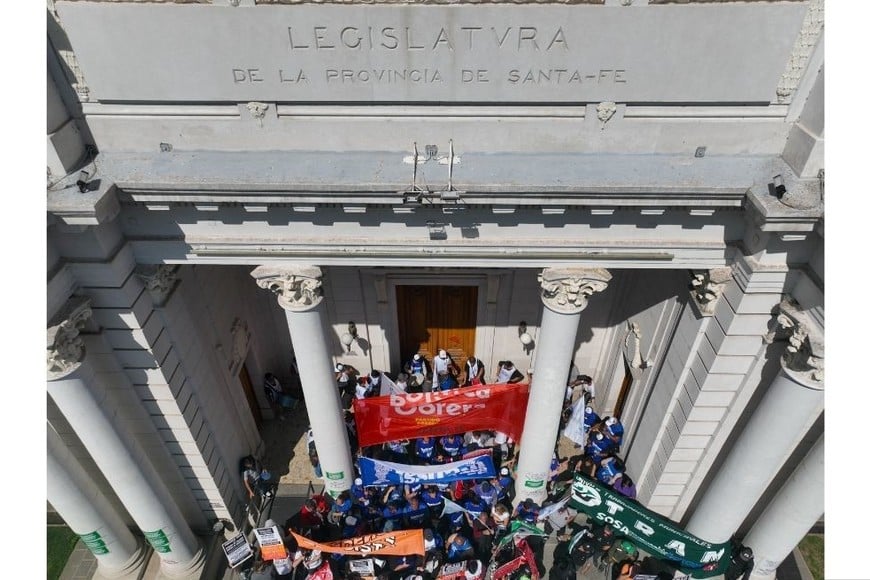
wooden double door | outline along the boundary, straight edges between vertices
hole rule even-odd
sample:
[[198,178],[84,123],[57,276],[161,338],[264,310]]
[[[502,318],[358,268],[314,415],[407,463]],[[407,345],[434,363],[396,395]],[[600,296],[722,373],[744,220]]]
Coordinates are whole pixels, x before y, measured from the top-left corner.
[[398,285],[396,289],[401,360],[402,365],[416,353],[425,356],[430,364],[440,348],[448,352],[461,372],[468,357],[474,354],[476,329],[478,288],[473,286]]

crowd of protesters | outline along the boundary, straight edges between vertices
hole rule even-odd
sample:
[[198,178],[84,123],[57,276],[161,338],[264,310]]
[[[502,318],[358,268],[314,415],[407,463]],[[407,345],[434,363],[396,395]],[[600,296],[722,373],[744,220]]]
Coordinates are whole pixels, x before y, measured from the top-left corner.
[[[594,566],[601,568],[613,563],[614,579],[622,569],[630,579],[633,571],[621,565],[637,558],[634,546],[616,535],[610,525],[579,525],[578,513],[564,501],[575,473],[582,473],[632,499],[636,491],[618,455],[624,430],[617,417],[599,417],[594,409],[594,386],[590,377],[583,375],[569,377],[562,422],[563,434],[573,440],[578,453],[563,460],[554,448],[546,499],[541,506],[529,499],[516,503],[513,472],[518,451],[510,437],[497,431],[479,430],[440,436],[397,440],[365,448],[358,447],[352,407],[353,399],[379,395],[383,374],[376,370],[364,377],[347,364],[335,367],[337,384],[345,404],[345,420],[359,475],[359,456],[408,465],[441,465],[486,452],[491,453],[496,472],[495,477],[438,484],[367,486],[358,475],[351,488],[333,499],[325,495],[313,495],[283,527],[288,558],[273,562],[273,578],[383,578],[407,580],[421,578],[481,578],[499,550],[493,550],[510,531],[513,521],[541,530],[523,538],[533,554],[538,574],[542,573],[544,540],[552,534],[558,540],[550,578],[572,578]],[[329,542],[369,534],[422,528],[426,554],[366,558],[367,571],[362,572],[354,562],[361,558],[301,548],[291,531],[317,542]],[[442,349],[433,365],[416,354],[392,383],[405,392],[422,392],[478,384],[484,381],[483,365],[472,356],[462,374]],[[494,378],[517,382],[524,378],[510,361],[501,361]],[[309,454],[316,476],[321,475],[313,438],[309,430]],[[526,565],[507,577],[512,580],[533,576]]]

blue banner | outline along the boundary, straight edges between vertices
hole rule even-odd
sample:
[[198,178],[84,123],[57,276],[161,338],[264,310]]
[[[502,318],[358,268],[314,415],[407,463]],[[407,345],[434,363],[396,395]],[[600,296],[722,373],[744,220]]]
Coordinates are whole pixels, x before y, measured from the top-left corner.
[[359,461],[361,473],[364,485],[370,486],[435,483],[441,484],[460,480],[492,478],[496,476],[496,471],[490,454],[469,459],[438,465],[425,465],[419,466],[407,465],[361,457]]

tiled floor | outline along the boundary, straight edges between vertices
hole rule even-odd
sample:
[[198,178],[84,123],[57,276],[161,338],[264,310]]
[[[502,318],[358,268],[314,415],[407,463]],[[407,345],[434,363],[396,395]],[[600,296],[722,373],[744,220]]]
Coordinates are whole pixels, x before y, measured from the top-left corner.
[[93,576],[97,567],[96,559],[90,551],[80,539],[76,545],[66,564],[60,577],[60,580],[90,580]]

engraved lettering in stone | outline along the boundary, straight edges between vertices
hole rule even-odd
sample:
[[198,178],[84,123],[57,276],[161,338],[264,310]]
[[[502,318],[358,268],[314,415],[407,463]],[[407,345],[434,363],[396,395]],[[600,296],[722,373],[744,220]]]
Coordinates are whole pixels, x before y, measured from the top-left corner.
[[483,29],[480,27],[461,27],[459,30],[468,31],[468,48],[473,50],[473,37],[475,32]]
[[311,47],[308,45],[298,44],[294,43],[293,33],[292,31],[292,27],[288,27],[288,33],[290,45],[290,50],[297,49],[308,49]]
[[325,27],[319,26],[314,27],[315,37],[315,45],[317,49],[334,49],[335,45],[326,44],[326,40],[324,35],[328,29]]
[[446,44],[449,49],[453,51],[453,47],[449,40],[447,33],[444,28],[441,28],[437,38],[436,39],[433,47],[433,51],[438,48],[440,43]]
[[421,50],[425,48],[425,47],[421,45],[417,45],[413,44],[412,37],[411,29],[409,27],[405,27],[406,46],[408,50]]
[[[443,74],[437,69],[431,69],[426,68],[422,69],[325,69],[325,78],[327,83],[354,84],[358,83],[387,84],[394,84],[409,81],[416,84],[443,83]],[[489,82],[486,80],[478,82]]]
[[578,69],[573,70],[563,69],[529,69],[525,70],[511,69],[507,74],[507,81],[513,84],[549,84],[549,85],[594,83],[599,84],[626,83],[625,69],[601,69],[595,74],[586,74]]
[[[340,35],[341,43],[345,46],[353,49],[360,48],[362,40],[358,33],[358,28],[349,26],[341,29]],[[371,27],[369,27],[369,43],[371,47]],[[346,36],[346,34],[352,30],[355,34]],[[348,40],[349,37],[352,40]]]
[[536,50],[539,48],[539,47],[535,39],[537,34],[537,29],[534,27],[520,27],[519,30],[517,47],[519,49],[523,47],[522,42],[525,40],[530,41]]
[[282,69],[279,69],[279,79],[281,83],[300,83],[304,82],[308,84],[309,80],[303,69],[301,69],[295,72],[293,71],[286,71]]
[[251,68],[249,69],[232,69],[233,79],[235,84],[242,83],[246,83],[263,82],[264,79],[261,76],[260,70],[256,68]]
[[486,83],[490,82],[488,76],[489,71],[486,69],[479,69],[475,70],[463,69],[461,72],[461,81],[464,83],[470,83],[475,82],[482,83]]
[[[403,27],[403,34],[396,27],[386,26],[380,28],[369,26],[363,28],[352,25],[336,27],[318,25],[306,30],[288,26],[289,50],[325,50],[344,49],[359,50],[365,47],[371,50],[381,49],[430,50],[434,52],[442,48],[455,50],[457,41],[469,50],[480,48],[481,40],[488,37],[475,34],[484,28],[480,26],[464,26],[456,28],[441,27],[436,30],[423,30],[409,26]],[[540,29],[536,26],[508,26],[503,28],[489,27],[492,33],[491,42],[498,48],[510,48],[520,51],[549,51],[559,48],[569,50],[567,36],[561,27],[551,30]]]

